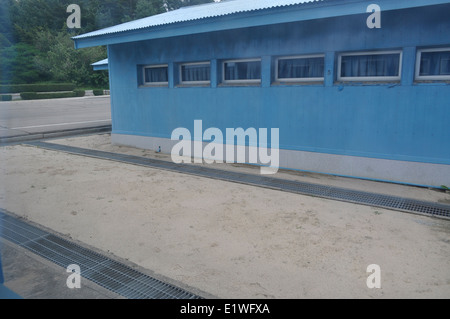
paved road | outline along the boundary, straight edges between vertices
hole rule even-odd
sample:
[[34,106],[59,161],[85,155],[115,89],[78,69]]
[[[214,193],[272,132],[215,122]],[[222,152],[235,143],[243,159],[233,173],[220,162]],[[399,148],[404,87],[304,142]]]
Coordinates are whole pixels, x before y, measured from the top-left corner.
[[110,96],[88,96],[90,97],[41,100],[0,102],[0,138],[6,138],[48,132],[69,130],[73,129],[94,127],[111,124],[110,100]]

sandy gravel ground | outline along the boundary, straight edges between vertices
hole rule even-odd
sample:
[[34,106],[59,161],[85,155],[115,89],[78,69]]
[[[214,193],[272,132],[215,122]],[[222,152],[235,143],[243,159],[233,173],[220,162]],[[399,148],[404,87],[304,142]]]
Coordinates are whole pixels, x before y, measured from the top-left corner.
[[[450,298],[450,221],[370,207],[316,198],[221,181],[24,146],[0,147],[0,207],[77,240],[130,261],[155,273],[220,298]],[[281,172],[278,177],[289,178],[449,203],[450,195],[422,188],[330,177],[311,174]],[[108,134],[53,141],[70,145],[156,157],[165,157],[153,152],[110,145]],[[365,283],[369,274],[365,271],[369,264],[378,264],[381,268],[381,289],[369,289]],[[253,168],[221,165],[221,168],[257,172]]]

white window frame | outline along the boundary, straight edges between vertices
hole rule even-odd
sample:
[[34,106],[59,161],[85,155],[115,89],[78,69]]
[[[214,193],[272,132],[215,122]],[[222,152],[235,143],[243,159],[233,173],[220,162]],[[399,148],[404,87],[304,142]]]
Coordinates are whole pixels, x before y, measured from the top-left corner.
[[[338,61],[337,80],[346,82],[344,81],[368,82],[368,81],[372,82],[395,81],[400,81],[402,73],[402,64],[403,50],[388,50],[386,51],[367,51],[351,52],[347,52],[339,53],[338,57]],[[385,55],[388,54],[399,54],[399,65],[398,76],[380,76],[358,77],[342,77],[341,74],[342,60],[342,56],[347,56],[370,55]]]
[[158,65],[147,65],[143,67],[143,85],[148,86],[168,86],[169,82],[146,82],[146,75],[145,73],[146,69],[157,68],[163,68],[161,67],[167,68],[168,76],[169,78],[169,69],[168,64],[160,64]]
[[[262,73],[262,59],[260,58],[253,58],[251,59],[242,59],[226,60],[222,61],[222,83],[227,84],[259,84],[261,83]],[[225,77],[225,64],[228,63],[239,63],[242,62],[259,62],[261,70],[260,79],[254,79],[234,80],[226,80]]]
[[418,49],[417,52],[416,59],[415,80],[419,80],[417,81],[424,80],[450,80],[450,75],[436,75],[422,76],[420,75],[421,57],[422,52],[433,52],[450,51],[450,47],[445,47],[447,48],[432,48]]
[[[324,60],[324,71],[325,69],[325,55],[323,54],[316,54],[312,55],[305,55],[285,56],[276,58],[275,63],[275,81],[278,82],[322,82],[324,81],[324,77],[307,78],[280,78],[278,77],[279,63],[280,60],[293,59],[297,59],[318,58],[323,58]],[[325,70],[324,73],[325,75]]]
[[[203,85],[210,84],[211,82],[211,62],[209,61],[206,61],[202,62],[197,62],[185,63],[181,63],[179,66],[179,83],[182,85]],[[210,68],[210,80],[206,81],[183,81],[182,76],[182,68],[183,66],[198,65],[205,65],[207,64]]]

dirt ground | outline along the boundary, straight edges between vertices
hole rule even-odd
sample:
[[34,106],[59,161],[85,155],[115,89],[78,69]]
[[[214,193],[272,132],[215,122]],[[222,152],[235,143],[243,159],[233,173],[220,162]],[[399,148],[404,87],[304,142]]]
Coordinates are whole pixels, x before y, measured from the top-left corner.
[[[149,168],[18,145],[0,148],[0,207],[74,239],[120,257],[168,278],[220,298],[450,298],[450,221],[355,204],[317,198]],[[294,172],[279,172],[276,177],[300,180],[445,203],[450,203],[450,194],[422,188]],[[171,160],[168,156],[148,151],[110,145],[109,134],[56,140],[50,142]],[[378,264],[381,269],[381,289],[369,289],[366,284],[369,264]],[[219,168],[258,173],[257,168],[221,164]]]

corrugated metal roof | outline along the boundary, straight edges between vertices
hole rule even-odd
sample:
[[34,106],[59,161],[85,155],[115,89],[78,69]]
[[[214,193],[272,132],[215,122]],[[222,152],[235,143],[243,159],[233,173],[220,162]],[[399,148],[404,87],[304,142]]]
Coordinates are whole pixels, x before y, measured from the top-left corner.
[[227,0],[219,2],[211,3],[206,4],[186,7],[160,14],[110,27],[96,31],[80,35],[72,39],[80,39],[135,30],[176,23],[229,15],[238,13],[263,10],[279,7],[283,7],[308,3],[326,1],[324,0]]

